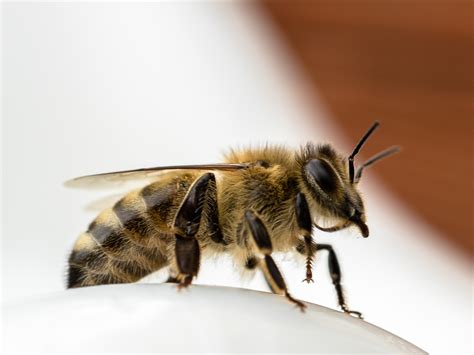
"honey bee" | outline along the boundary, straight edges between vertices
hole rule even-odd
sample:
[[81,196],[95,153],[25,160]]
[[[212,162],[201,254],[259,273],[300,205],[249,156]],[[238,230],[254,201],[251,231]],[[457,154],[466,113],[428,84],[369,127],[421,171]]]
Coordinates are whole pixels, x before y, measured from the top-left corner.
[[[76,241],[68,260],[67,288],[106,284],[136,282],[147,275],[166,267],[170,270],[168,282],[178,283],[179,288],[188,287],[199,272],[201,255],[228,253],[238,265],[250,270],[258,268],[263,271],[266,281],[273,292],[284,296],[302,310],[306,307],[304,303],[292,297],[272,256],[272,252],[299,253],[306,257],[305,282],[312,282],[312,264],[316,251],[327,250],[330,275],[337,294],[338,303],[343,312],[362,318],[361,313],[349,310],[342,290],[340,266],[332,246],[313,242],[312,227],[327,232],[334,232],[353,226],[357,227],[364,238],[369,236],[363,201],[357,189],[364,168],[383,158],[399,151],[399,147],[392,147],[374,156],[354,171],[354,158],[368,138],[380,124],[376,121],[360,140],[348,158],[339,154],[328,144],[305,144],[298,152],[279,146],[266,146],[262,148],[230,151],[223,164],[156,167],[84,176],[66,182],[66,186],[73,187],[91,186],[95,183],[146,177],[154,180],[143,188],[128,193],[113,206],[102,211]],[[320,222],[332,223],[324,226]]]

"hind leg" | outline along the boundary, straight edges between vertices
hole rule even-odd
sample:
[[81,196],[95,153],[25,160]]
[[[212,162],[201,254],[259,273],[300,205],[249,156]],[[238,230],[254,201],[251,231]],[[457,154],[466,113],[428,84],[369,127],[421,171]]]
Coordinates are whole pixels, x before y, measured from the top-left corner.
[[197,275],[199,270],[201,253],[199,244],[196,238],[195,238],[200,226],[202,213],[209,187],[215,184],[215,178],[213,173],[208,173],[203,175],[194,182],[184,199],[177,213],[174,223],[174,230],[176,239],[175,248],[175,252],[178,274],[176,278],[179,283],[180,288],[188,286]]
[[165,283],[172,283],[179,284],[178,274],[179,274],[177,267],[174,263],[173,265],[170,265],[168,269],[168,277]]

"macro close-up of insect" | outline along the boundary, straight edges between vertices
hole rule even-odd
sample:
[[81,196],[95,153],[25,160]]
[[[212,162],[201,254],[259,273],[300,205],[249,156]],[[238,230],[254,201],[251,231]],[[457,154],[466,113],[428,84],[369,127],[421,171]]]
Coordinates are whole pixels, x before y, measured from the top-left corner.
[[218,353],[421,354],[426,353],[473,354],[472,309],[472,194],[472,171],[465,164],[472,159],[472,73],[473,52],[472,1],[395,1],[259,0],[255,1],[87,2],[7,1],[2,4],[2,133],[1,253],[2,261],[2,349],[6,353]]
[[67,288],[107,284],[135,282],[148,275],[165,267],[169,269],[168,282],[178,283],[178,288],[188,287],[199,273],[200,259],[210,255],[229,254],[237,266],[250,270],[261,269],[272,292],[284,296],[303,310],[306,306],[290,294],[283,277],[272,256],[272,252],[294,253],[303,255],[306,259],[305,282],[312,282],[312,264],[317,252],[324,250],[328,253],[329,272],[336,291],[339,305],[342,311],[361,318],[361,312],[351,311],[346,303],[341,283],[341,272],[337,257],[331,245],[315,243],[312,234],[313,227],[326,232],[333,232],[354,226],[365,239],[369,236],[363,201],[357,189],[364,168],[381,159],[399,151],[397,147],[390,148],[372,157],[355,170],[354,158],[368,138],[380,124],[376,121],[363,136],[348,157],[341,156],[330,144],[307,144],[295,151],[279,146],[266,146],[262,148],[230,151],[223,164],[168,166],[124,171],[84,176],[66,182],[67,187],[89,187],[99,183],[146,178],[151,182],[143,188],[128,193],[111,207],[102,211],[76,241],[68,261]]

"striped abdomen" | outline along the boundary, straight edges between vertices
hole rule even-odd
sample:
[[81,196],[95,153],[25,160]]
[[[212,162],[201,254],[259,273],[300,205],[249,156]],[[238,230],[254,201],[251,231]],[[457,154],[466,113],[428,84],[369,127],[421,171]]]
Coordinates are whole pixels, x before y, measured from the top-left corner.
[[131,192],[118,202],[111,208],[104,210],[89,226],[88,230],[77,239],[69,258],[69,264],[67,288],[105,284],[134,282],[151,273],[169,264],[171,254],[169,245],[175,239],[170,229],[175,213],[194,178],[190,175],[182,175],[160,180],[138,191]]

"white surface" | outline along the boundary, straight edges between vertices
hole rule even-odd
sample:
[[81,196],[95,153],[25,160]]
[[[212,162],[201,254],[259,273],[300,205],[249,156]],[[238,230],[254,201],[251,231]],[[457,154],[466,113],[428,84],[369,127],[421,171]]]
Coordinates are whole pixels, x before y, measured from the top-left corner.
[[[3,79],[2,145],[3,155],[2,296],[7,302],[63,289],[67,254],[74,240],[94,216],[81,208],[99,195],[95,193],[63,190],[62,181],[83,174],[156,165],[212,162],[219,160],[220,152],[230,146],[274,142],[295,146],[308,140],[318,141],[329,139],[344,152],[349,152],[353,142],[343,142],[331,128],[329,116],[319,108],[311,107],[302,96],[301,79],[279,46],[261,13],[247,13],[245,5],[213,2],[194,4],[62,4],[3,4]],[[451,250],[429,238],[435,232],[420,222],[406,207],[391,199],[367,171],[361,185],[366,201],[371,236],[365,240],[356,233],[315,234],[317,242],[332,242],[340,258],[350,308],[364,313],[367,320],[408,340],[430,352],[472,353],[472,282],[470,265],[463,264]],[[327,274],[326,259],[322,256],[315,264],[315,284],[303,285],[304,266],[282,256],[276,258],[295,297],[335,308],[336,300]],[[267,289],[260,274],[252,281],[243,282],[227,259],[204,262],[198,283],[243,286],[262,290]],[[370,143],[363,149],[366,157],[372,153]],[[405,152],[395,159],[410,159],[410,152]]]
[[422,350],[379,328],[345,314],[310,304],[304,314],[280,296],[247,290],[220,287],[194,286],[178,292],[176,285],[135,285],[112,285],[70,290],[10,306],[6,312],[6,351],[67,352],[71,350],[82,352],[262,352],[362,353],[387,353],[424,354]]

